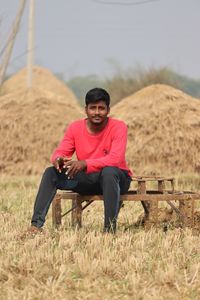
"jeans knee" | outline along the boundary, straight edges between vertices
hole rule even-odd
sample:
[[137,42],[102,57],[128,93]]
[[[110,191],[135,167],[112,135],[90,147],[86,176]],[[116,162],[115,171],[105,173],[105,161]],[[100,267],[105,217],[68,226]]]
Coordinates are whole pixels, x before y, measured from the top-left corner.
[[44,175],[48,175],[56,173],[55,172],[55,167],[51,166],[49,167],[47,167],[44,172]]
[[47,167],[44,172],[43,175],[43,180],[47,180],[50,181],[48,180],[53,181],[51,180],[56,181],[57,177],[56,173],[57,169],[56,171],[55,167],[51,166],[52,167]]
[[116,167],[106,166],[108,167],[104,167],[101,172],[101,177],[110,178],[114,178],[118,177],[118,168]]

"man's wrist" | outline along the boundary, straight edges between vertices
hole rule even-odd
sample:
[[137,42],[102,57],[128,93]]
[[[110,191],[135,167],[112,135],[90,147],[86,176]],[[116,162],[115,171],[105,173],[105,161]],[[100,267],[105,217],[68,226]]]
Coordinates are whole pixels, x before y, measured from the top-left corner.
[[87,170],[87,165],[86,160],[82,160],[82,161],[84,164],[84,170]]

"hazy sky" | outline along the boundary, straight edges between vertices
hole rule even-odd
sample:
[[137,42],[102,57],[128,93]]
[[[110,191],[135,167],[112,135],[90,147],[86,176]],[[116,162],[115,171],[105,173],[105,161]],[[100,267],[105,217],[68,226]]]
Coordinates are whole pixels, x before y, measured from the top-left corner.
[[[110,61],[116,61],[124,68],[133,68],[139,65],[147,69],[152,66],[157,67],[167,66],[189,77],[200,79],[200,41],[199,37],[200,21],[200,0],[159,0],[139,5],[133,5],[101,4],[91,0],[35,0],[35,63],[48,68],[54,72],[63,73],[66,79],[76,75],[96,74],[102,76],[108,75],[114,70],[113,65]],[[9,73],[14,72],[26,64],[28,9],[27,4],[14,48],[9,68]],[[0,0],[0,42],[0,50],[5,42],[17,11],[20,0]],[[119,2],[126,4],[145,1],[139,0],[101,0],[108,3]]]

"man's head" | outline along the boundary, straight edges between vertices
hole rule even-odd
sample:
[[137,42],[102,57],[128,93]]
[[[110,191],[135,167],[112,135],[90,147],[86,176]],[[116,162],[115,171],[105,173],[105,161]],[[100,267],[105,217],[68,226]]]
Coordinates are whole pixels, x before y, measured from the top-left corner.
[[109,115],[110,109],[110,97],[108,93],[104,89],[100,88],[93,88],[95,89],[91,89],[86,95],[85,100],[86,107],[85,105],[85,111],[87,115],[89,123],[95,125],[101,125],[106,124],[108,113]]
[[95,103],[100,101],[104,101],[107,107],[111,106],[110,105],[110,96],[107,91],[101,88],[94,88],[90,90],[89,90],[86,95],[85,98],[85,102],[86,106],[87,106],[92,103]]

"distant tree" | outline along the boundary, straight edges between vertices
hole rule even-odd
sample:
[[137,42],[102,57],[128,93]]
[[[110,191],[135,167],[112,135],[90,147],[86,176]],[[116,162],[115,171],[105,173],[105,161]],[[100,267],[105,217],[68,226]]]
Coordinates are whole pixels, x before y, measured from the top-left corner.
[[117,73],[112,76],[114,77],[107,79],[106,83],[106,87],[110,93],[112,97],[112,103],[114,104],[124,98],[149,85],[154,84],[165,84],[170,85],[176,88],[181,88],[181,84],[177,77],[174,74],[174,73],[167,68],[161,68],[159,69],[151,68],[147,71],[139,67],[134,70],[127,70],[123,71],[118,69]]
[[89,75],[87,76],[77,76],[73,78],[72,78],[68,81],[66,83],[68,86],[74,93],[80,102],[80,103],[83,107],[84,105],[85,94],[87,93],[87,91],[95,87],[105,87],[105,83],[103,79],[102,81],[97,75]]

